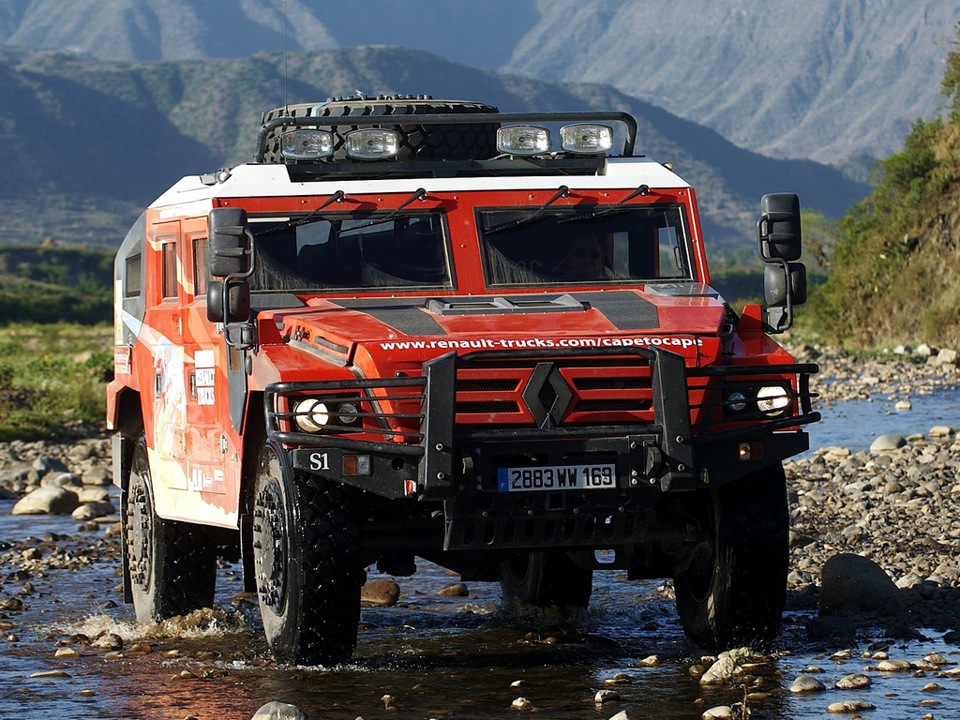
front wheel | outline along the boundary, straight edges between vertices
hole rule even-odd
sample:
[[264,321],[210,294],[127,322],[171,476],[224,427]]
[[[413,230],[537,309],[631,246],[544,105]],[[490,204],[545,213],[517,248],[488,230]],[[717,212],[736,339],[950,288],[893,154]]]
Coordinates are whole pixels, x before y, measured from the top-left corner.
[[158,621],[213,605],[216,579],[216,548],[205,528],[193,524],[162,519],[156,515],[152,481],[145,438],[141,437],[134,450],[124,503],[123,525],[124,555],[135,612],[139,622]]
[[677,611],[685,632],[697,644],[711,651],[719,651],[733,647],[752,646],[761,649],[771,646],[779,632],[785,600],[789,558],[789,516],[783,467],[776,465],[709,493],[703,513],[703,538],[674,570],[674,580]]
[[253,496],[253,538],[254,562],[259,602],[266,638],[277,661],[301,664],[334,665],[348,660],[355,650],[360,613],[360,590],[363,583],[363,571],[360,560],[359,527],[349,507],[349,496],[343,486],[320,478],[295,472],[283,462],[281,452],[267,442],[260,452]]
[[592,570],[580,568],[563,551],[537,551],[518,555],[502,562],[500,568],[501,589],[504,600],[542,608],[557,606],[587,607],[592,591]]

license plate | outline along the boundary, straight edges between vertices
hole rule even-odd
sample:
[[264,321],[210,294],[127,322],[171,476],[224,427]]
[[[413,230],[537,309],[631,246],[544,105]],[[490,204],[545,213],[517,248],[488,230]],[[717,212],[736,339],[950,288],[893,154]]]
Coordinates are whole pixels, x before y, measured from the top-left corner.
[[498,468],[498,492],[513,492],[563,490],[592,490],[611,489],[616,487],[616,469],[614,464],[585,464],[572,465],[502,468]]

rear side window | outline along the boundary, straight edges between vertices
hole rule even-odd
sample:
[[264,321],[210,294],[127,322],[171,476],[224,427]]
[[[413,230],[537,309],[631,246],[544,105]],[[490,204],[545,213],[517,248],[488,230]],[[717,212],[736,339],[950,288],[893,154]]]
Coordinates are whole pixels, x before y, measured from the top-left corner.
[[130,298],[139,297],[142,292],[141,282],[142,262],[142,257],[140,253],[126,257],[123,279],[124,286],[123,290],[125,298]]
[[208,264],[208,242],[206,238],[198,238],[193,240],[194,282],[194,294],[197,296],[205,295],[207,290],[207,285],[209,273]]
[[178,297],[177,266],[176,242],[168,242],[161,245],[162,259],[162,286],[164,299],[174,299]]

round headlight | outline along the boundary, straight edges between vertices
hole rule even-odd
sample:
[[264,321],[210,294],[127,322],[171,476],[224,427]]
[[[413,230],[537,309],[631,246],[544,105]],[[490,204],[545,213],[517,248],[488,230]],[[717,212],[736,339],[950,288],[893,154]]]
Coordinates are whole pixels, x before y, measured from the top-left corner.
[[338,417],[340,422],[345,425],[349,425],[355,423],[358,418],[359,408],[353,403],[345,402],[340,404],[338,412]]
[[730,411],[738,413],[743,411],[746,407],[746,396],[741,391],[734,391],[727,396],[726,405]]
[[326,404],[316,399],[309,399],[298,402],[295,406],[294,410],[296,423],[303,430],[307,432],[317,432],[324,428],[329,422],[329,410]]
[[757,407],[759,411],[767,415],[775,415],[783,413],[791,404],[791,399],[787,390],[781,386],[765,386],[760,388],[757,394]]

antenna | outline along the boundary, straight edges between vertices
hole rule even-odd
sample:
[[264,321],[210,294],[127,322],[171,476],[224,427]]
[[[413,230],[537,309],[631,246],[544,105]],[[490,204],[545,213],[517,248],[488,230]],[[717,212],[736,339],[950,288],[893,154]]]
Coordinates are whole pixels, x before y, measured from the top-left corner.
[[284,103],[284,114],[289,116],[288,103],[288,24],[287,0],[283,0],[284,22]]

